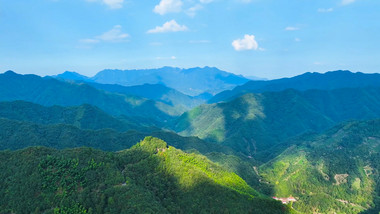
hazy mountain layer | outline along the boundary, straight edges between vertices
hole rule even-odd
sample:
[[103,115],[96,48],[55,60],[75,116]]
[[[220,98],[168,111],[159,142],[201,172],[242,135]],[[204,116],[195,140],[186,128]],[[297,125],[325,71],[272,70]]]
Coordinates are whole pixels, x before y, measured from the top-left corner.
[[64,82],[51,78],[44,78],[34,75],[20,75],[10,71],[3,74],[0,74],[0,101],[8,101],[23,100],[47,106],[57,105],[66,106],[73,106],[85,104],[90,104],[98,107],[104,111],[113,115],[124,115],[134,117],[139,117],[150,118],[159,121],[164,121],[181,112],[166,104],[134,96],[129,96],[106,92],[98,90],[86,84],[80,84]]

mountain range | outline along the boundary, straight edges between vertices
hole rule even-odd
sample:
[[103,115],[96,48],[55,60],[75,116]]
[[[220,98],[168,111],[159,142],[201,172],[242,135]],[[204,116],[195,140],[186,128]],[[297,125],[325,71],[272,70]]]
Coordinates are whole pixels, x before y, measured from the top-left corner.
[[[380,74],[352,73],[348,71],[336,71],[323,74],[307,73],[295,77],[264,81],[259,80],[251,81],[210,67],[187,69],[165,67],[160,69],[134,70],[105,70],[93,77],[87,77],[69,71],[54,77],[41,77],[34,75],[20,75],[10,71],[0,75],[0,150],[0,195],[0,213],[201,213],[380,213],[379,181],[380,159],[379,149],[380,141]],[[230,89],[215,95],[211,95],[225,89]],[[282,200],[288,204],[283,204],[275,200]]]
[[205,93],[214,94],[225,90],[234,88],[234,87],[245,83],[249,81],[247,78],[223,71],[213,67],[207,67],[201,68],[197,67],[193,68],[185,69],[170,67],[164,67],[156,69],[126,70],[105,70],[98,72],[94,77],[88,77],[72,72],[67,72],[54,76],[57,78],[73,80],[79,80],[88,82],[92,82],[104,84],[116,84],[124,86],[129,86],[149,84],[162,84],[188,95],[195,96]]

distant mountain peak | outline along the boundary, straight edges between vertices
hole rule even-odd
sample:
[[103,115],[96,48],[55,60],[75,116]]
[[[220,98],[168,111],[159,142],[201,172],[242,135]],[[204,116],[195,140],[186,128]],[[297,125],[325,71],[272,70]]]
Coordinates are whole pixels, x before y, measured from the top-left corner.
[[7,70],[9,71],[4,72],[4,75],[18,75],[18,74],[11,70]]

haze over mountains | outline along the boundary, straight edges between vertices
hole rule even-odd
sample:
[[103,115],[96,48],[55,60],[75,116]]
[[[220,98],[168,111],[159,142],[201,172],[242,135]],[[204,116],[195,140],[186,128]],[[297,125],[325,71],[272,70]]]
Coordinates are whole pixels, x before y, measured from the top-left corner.
[[[379,186],[380,158],[379,154],[380,84],[380,74],[352,73],[348,71],[334,71],[323,74],[307,73],[291,78],[263,81],[253,81],[210,67],[187,69],[165,67],[160,69],[122,71],[118,70],[105,70],[91,78],[75,73],[66,72],[53,78],[33,75],[20,75],[10,71],[0,75],[0,149],[17,150],[0,152],[3,173],[0,191],[5,197],[0,206],[0,212],[9,213],[25,210],[38,213],[70,212],[95,213],[121,211],[175,213],[188,210],[195,214],[201,209],[211,212],[268,213],[378,213],[380,206]],[[22,195],[14,181],[36,187],[28,190],[25,195],[39,195],[39,200],[26,199],[29,204],[19,205],[13,201]],[[286,205],[271,200],[273,196],[288,198],[292,196],[298,201]],[[14,168],[8,167],[16,160],[32,160]],[[74,188],[65,184],[72,182],[79,185]],[[147,136],[157,137],[167,142],[152,138],[143,139]],[[126,197],[130,200],[125,204],[121,203]],[[71,149],[84,146],[94,148]],[[58,170],[52,171],[48,166]]]

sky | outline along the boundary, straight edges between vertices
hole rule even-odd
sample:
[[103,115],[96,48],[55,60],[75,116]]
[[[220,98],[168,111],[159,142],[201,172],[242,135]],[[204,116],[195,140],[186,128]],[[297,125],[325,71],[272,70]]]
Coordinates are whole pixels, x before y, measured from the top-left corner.
[[140,69],[172,66],[184,68],[210,66],[240,75],[261,77],[270,79],[293,76],[307,72],[325,72],[335,70],[347,70],[374,73],[380,72],[380,0],[183,0],[0,0],[0,72],[11,70],[21,74],[33,73],[42,76],[74,71],[84,75],[91,76],[104,69]]

